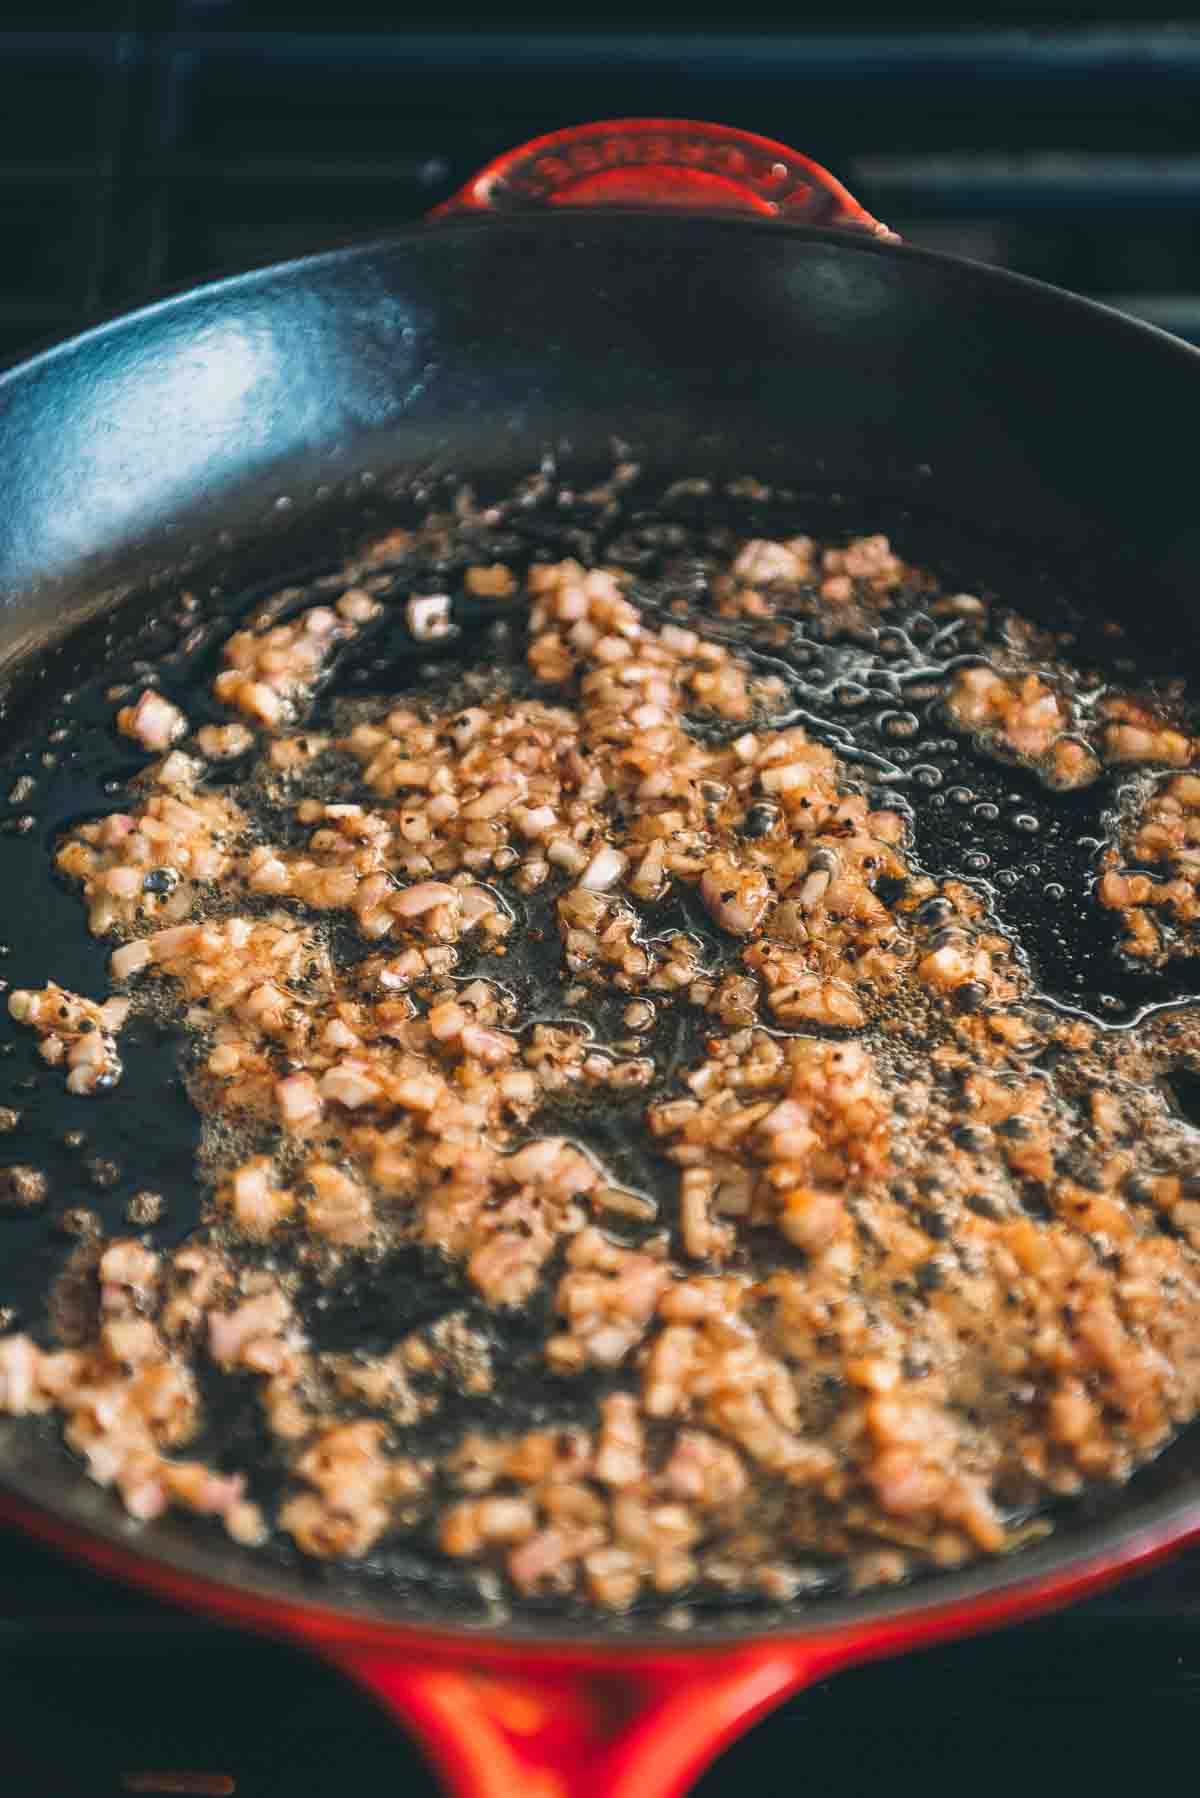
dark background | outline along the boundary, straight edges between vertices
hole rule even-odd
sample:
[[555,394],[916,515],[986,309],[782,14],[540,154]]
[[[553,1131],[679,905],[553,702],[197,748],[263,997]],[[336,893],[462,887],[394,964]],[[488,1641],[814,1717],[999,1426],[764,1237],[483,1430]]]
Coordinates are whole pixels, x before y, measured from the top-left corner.
[[[1200,343],[1200,25],[1190,18],[1135,20],[1131,7],[993,10],[965,19],[950,5],[907,18],[732,7],[728,27],[668,9],[414,10],[380,1],[124,0],[78,5],[0,3],[0,359],[12,359],[164,289],[415,221],[496,152],[537,133],[593,117],[649,113],[717,119],[775,136],[828,164],[874,212],[912,241],[1003,264],[1117,304]],[[790,1704],[722,1760],[700,1786],[700,1798],[810,1791],[836,1798],[877,1793],[1128,1793],[1139,1782],[1194,1784],[1200,1700],[1200,1555],[1055,1620],[848,1674]],[[155,1767],[229,1774],[240,1798],[431,1797],[433,1786],[417,1757],[369,1701],[299,1653],[229,1634],[83,1576],[16,1538],[0,1534],[0,1796],[116,1798],[125,1774]]]

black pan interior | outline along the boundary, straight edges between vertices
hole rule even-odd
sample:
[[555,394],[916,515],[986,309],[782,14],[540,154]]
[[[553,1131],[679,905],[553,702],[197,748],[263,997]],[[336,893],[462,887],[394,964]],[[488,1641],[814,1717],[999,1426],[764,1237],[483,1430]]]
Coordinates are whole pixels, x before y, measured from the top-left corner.
[[[1180,446],[1200,375],[1194,354],[1166,339],[1018,280],[925,255],[846,244],[834,236],[704,221],[610,218],[503,227],[466,226],[251,277],[154,310],[52,354],[0,383],[5,506],[0,538],[1,641],[12,663],[4,741],[44,723],[57,800],[25,829],[21,805],[9,805],[0,842],[0,927],[9,984],[40,983],[52,947],[55,977],[97,991],[103,955],[82,931],[76,899],[35,885],[31,873],[57,816],[107,809],[133,761],[97,730],[52,748],[58,696],[83,686],[109,648],[110,620],[97,617],[48,650],[67,624],[124,597],[118,632],[146,632],[128,653],[153,653],[156,625],[182,581],[207,596],[241,594],[270,573],[328,565],[370,517],[390,518],[396,490],[447,472],[499,490],[551,453],[562,478],[580,484],[611,466],[615,441],[643,463],[649,483],[701,473],[783,480],[812,524],[887,521],[900,545],[917,558],[1039,604],[1056,585],[1088,608],[1128,620],[1155,650],[1191,655],[1196,631],[1188,570],[1198,545]],[[5,1483],[56,1514],[222,1580],[402,1620],[471,1622],[451,1573],[393,1555],[352,1575],[310,1568],[282,1553],[246,1556],[201,1526],[168,1521],[136,1532],[47,1437],[3,1426]],[[54,1181],[115,1225],[134,1187],[171,1186],[168,1234],[186,1231],[191,1118],[180,1090],[163,1078],[164,1046],[149,1033],[133,1053],[119,1104],[67,1100],[31,1079],[28,1043],[0,1060],[0,1103],[22,1101],[32,1134],[55,1137]],[[939,1599],[1030,1574],[1200,1504],[1200,1444],[1189,1433],[1128,1489],[1064,1514],[1051,1544],[996,1567],[936,1582]],[[31,1311],[71,1242],[40,1218],[7,1225],[1,1303]],[[727,1612],[715,1604],[697,1618],[700,1634],[796,1625],[795,1611]],[[897,1599],[824,1601],[803,1620],[831,1626],[852,1612],[923,1603],[933,1588],[919,1585]],[[579,1620],[531,1614],[510,1628],[580,1634]],[[619,1633],[655,1627],[636,1618],[610,1626]]]

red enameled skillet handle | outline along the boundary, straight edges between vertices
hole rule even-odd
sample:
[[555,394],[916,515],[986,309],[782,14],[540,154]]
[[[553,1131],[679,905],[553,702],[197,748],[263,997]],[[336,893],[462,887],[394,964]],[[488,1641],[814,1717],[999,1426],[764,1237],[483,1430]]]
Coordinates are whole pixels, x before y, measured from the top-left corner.
[[735,128],[688,120],[634,119],[590,123],[549,134],[498,156],[430,216],[436,218],[461,213],[509,214],[553,208],[610,207],[737,212],[820,226],[833,226],[897,242],[895,234],[868,213],[833,175],[812,160],[773,140]]
[[711,1657],[703,1654],[659,1664],[556,1666],[544,1647],[533,1649],[529,1667],[461,1664],[400,1662],[390,1651],[340,1650],[334,1656],[346,1671],[369,1688],[417,1735],[453,1798],[678,1798],[719,1751],[767,1711],[804,1685],[816,1670],[794,1643]]

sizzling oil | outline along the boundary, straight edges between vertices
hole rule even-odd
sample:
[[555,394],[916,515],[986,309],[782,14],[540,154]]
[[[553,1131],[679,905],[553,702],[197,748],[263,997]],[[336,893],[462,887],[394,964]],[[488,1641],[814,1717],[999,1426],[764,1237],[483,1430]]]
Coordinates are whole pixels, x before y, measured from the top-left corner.
[[[460,513],[435,549],[423,548],[367,583],[375,594],[451,592],[456,633],[437,647],[413,642],[397,609],[345,647],[312,704],[313,728],[415,691],[424,698],[525,688],[523,622],[469,597],[461,584],[468,564],[504,560],[516,571],[569,553],[630,570],[629,596],[652,617],[669,617],[730,646],[786,684],[787,704],[769,723],[798,722],[846,761],[875,802],[907,816],[913,868],[972,886],[1033,976],[1034,998],[1124,1028],[1153,1008],[1190,1003],[1200,988],[1198,965],[1183,959],[1149,974],[1119,952],[1116,927],[1092,897],[1105,850],[1118,845],[1127,796],[1138,778],[1115,770],[1078,793],[1053,792],[1032,770],[996,762],[946,722],[945,687],[958,669],[1002,658],[1007,645],[969,617],[935,617],[921,591],[847,632],[830,633],[814,593],[810,617],[752,622],[714,618],[709,605],[711,573],[736,536],[830,535],[840,509],[702,491],[699,482],[665,500],[632,485],[594,505],[537,482],[512,505]],[[199,724],[226,718],[208,696],[223,640],[266,596],[292,589],[277,622],[345,585],[334,569],[306,570],[249,592],[213,591],[200,603],[183,594],[81,646],[69,691],[26,692],[0,759],[0,951],[5,986],[39,986],[48,975],[87,995],[105,992],[108,946],[86,935],[77,895],[51,873],[54,847],[67,825],[120,808],[145,760],[112,734],[118,690],[152,679]],[[2,1141],[4,1162],[26,1162],[46,1172],[52,1197],[45,1211],[8,1217],[0,1296],[5,1321],[42,1329],[48,1286],[94,1225],[105,1235],[127,1232],[138,1193],[161,1193],[165,1212],[147,1236],[170,1247],[196,1226],[202,1199],[194,1174],[201,1127],[185,1091],[185,1043],[167,1016],[142,1011],[121,1038],[126,1070],[117,1097],[75,1099],[43,1071],[29,1039],[6,1022],[0,1030],[0,1104],[17,1115]],[[497,1320],[414,1251],[399,1249],[368,1294],[330,1291],[316,1281],[305,1303],[319,1347],[381,1347],[464,1301],[498,1343],[503,1374],[488,1408],[513,1425],[541,1414],[528,1369],[543,1332],[540,1316]],[[503,981],[526,1018],[570,1019],[608,1041],[620,1032],[620,1000],[594,995],[572,1010],[544,947],[555,940],[552,893],[525,899],[505,889],[519,922],[504,962],[477,957],[469,972]],[[1190,718],[1194,701],[1159,667],[1131,659],[1039,582],[1046,664],[1089,706],[1112,680],[1161,696],[1176,717]],[[582,1112],[570,1102],[539,1115],[539,1125],[578,1133],[631,1189],[654,1190],[667,1168],[632,1122],[646,1092]],[[208,1446],[232,1466],[250,1439],[271,1459],[249,1403],[213,1375]],[[681,1013],[662,1020],[649,1036],[662,1089],[697,1051],[703,1024]],[[687,890],[656,918],[656,930],[690,933],[713,969],[729,963],[728,947]],[[280,841],[288,825],[238,763],[219,771],[270,839]],[[351,932],[333,931],[339,960],[362,953]],[[1182,1070],[1180,1102],[1193,1117],[1194,1073]],[[970,584],[969,552],[957,547],[956,581]],[[902,553],[906,520],[888,522]],[[459,1427],[460,1412],[441,1419],[436,1433]]]

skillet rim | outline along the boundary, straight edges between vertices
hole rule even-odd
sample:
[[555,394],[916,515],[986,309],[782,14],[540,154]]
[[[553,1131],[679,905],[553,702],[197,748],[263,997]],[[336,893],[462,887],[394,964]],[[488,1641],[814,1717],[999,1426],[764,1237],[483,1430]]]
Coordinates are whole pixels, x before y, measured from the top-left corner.
[[785,243],[820,242],[854,254],[900,259],[947,270],[1049,305],[1077,311],[1137,339],[1183,355],[1194,367],[1200,367],[1200,347],[1161,327],[1092,297],[1072,293],[1048,282],[976,259],[905,243],[861,235],[845,227],[807,225],[785,220],[712,212],[607,207],[601,210],[582,209],[504,214],[457,214],[436,221],[410,224],[364,240],[221,275],[214,279],[173,289],[133,309],[120,308],[104,314],[73,335],[50,344],[0,371],[0,402],[8,388],[41,372],[57,359],[171,313],[228,296],[236,297],[287,277],[373,259],[400,250],[495,230],[511,235],[525,231],[605,233],[633,223],[652,224],[660,235],[669,232],[753,233]]
[[[668,1657],[762,1645],[827,1647],[898,1626],[897,1647],[945,1618],[968,1628],[977,1606],[983,1628],[994,1605],[1004,1618],[1063,1602],[1094,1585],[1129,1574],[1200,1537],[1200,1470],[1181,1481],[1183,1490],[1127,1504],[1128,1488],[1113,1497],[1113,1513],[999,1558],[982,1559],[957,1572],[929,1572],[895,1587],[764,1607],[759,1612],[699,1615],[683,1631],[635,1614],[589,1623],[578,1616],[523,1613],[495,1623],[416,1601],[380,1580],[377,1587],[339,1570],[273,1563],[221,1536],[214,1522],[178,1514],[145,1525],[129,1517],[111,1491],[94,1484],[62,1444],[22,1419],[0,1419],[0,1522],[46,1542],[106,1575],[253,1627],[263,1628],[262,1606],[271,1613],[268,1625],[337,1645],[424,1647],[432,1640],[481,1652],[542,1648],[555,1654],[629,1658],[645,1653]],[[190,1589],[180,1595],[176,1582],[181,1576]]]

